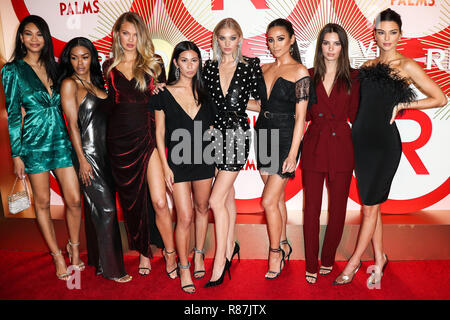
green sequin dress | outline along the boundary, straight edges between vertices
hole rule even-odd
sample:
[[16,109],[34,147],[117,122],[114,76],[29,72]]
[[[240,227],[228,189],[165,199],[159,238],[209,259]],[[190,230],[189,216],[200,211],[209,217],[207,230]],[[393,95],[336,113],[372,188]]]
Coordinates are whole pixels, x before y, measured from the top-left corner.
[[[12,157],[20,157],[25,165],[25,172],[31,174],[43,172],[58,168],[68,167],[72,166],[72,148],[62,114],[59,92],[53,91],[51,97],[44,85],[31,67],[24,60],[19,60],[6,64],[1,70],[7,110]],[[22,107],[25,112],[22,129]]]

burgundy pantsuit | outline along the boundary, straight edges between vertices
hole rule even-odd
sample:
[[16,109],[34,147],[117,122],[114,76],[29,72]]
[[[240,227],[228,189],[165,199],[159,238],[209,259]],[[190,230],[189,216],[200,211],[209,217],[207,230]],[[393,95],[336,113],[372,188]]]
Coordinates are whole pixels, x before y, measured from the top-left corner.
[[[359,83],[356,70],[351,70],[352,86],[349,95],[346,84],[340,83],[335,83],[329,97],[321,81],[316,87],[317,104],[313,104],[307,111],[306,120],[310,122],[304,137],[301,158],[302,178],[304,190],[304,221],[303,225],[305,249],[306,271],[310,273],[316,273],[318,268],[319,236],[323,185],[326,180],[329,200],[328,208],[329,216],[321,257],[321,265],[328,267],[333,266],[335,259],[335,253],[340,242],[345,221],[347,203],[354,162],[353,146],[350,126],[347,121],[353,122],[357,113],[359,102]],[[314,69],[309,69],[310,75],[314,76]]]

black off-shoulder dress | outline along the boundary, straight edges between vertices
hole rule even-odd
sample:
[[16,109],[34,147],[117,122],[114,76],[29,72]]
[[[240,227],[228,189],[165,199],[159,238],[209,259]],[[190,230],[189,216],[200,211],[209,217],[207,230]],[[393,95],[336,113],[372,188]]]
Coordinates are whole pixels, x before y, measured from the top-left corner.
[[[258,169],[271,175],[277,174],[284,178],[293,178],[295,175],[295,171],[282,173],[282,166],[289,153],[291,147],[295,122],[296,103],[300,101],[309,99],[311,81],[309,75],[294,82],[279,77],[275,82],[268,98],[266,92],[262,95],[261,104],[261,111],[255,126],[255,151]],[[300,147],[296,159],[298,160],[300,153]],[[264,82],[264,89],[266,87]]]
[[355,163],[355,171],[362,203],[366,205],[374,205],[379,204],[387,200],[393,179],[400,161],[402,150],[401,139],[395,121],[391,126],[390,121],[393,109],[398,103],[415,101],[415,93],[406,80],[398,76],[396,72],[386,64],[377,63],[360,69],[359,76],[361,83],[360,104],[357,116],[352,128],[352,135],[354,147]]

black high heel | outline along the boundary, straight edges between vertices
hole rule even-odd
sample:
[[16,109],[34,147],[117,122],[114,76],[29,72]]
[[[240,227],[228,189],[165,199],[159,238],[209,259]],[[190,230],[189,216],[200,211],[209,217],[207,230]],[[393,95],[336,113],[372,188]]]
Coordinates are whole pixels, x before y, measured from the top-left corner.
[[[190,294],[195,293],[195,286],[192,282],[191,284],[186,284],[188,285],[181,286],[181,289],[186,293]],[[181,282],[181,269],[185,270],[189,270],[190,268],[190,263],[189,261],[187,265],[183,265],[180,263],[178,263],[178,265],[177,272]],[[193,291],[191,291],[185,290],[188,288],[193,288]]]
[[238,255],[238,261],[240,264],[240,247],[238,242],[236,241],[235,240],[235,244],[231,258],[229,261],[230,267],[231,267],[233,259],[236,254]]
[[[269,249],[270,252],[277,253],[281,252],[282,253],[282,257],[280,263],[280,271],[278,272],[272,271],[270,270],[266,272],[265,278],[268,280],[272,280],[278,277],[281,273],[283,266],[283,265],[285,262],[285,252],[280,247],[276,249],[270,248]],[[268,274],[272,274],[275,276],[271,277],[268,277]],[[270,256],[270,253],[269,254]]]
[[[195,279],[199,279],[203,278],[206,272],[205,270],[196,270],[198,271],[194,271],[193,274]],[[201,254],[204,262],[205,255],[204,250],[198,250],[198,249],[194,247],[193,252],[194,250],[193,260],[195,266],[195,257],[196,253]],[[198,276],[197,276],[198,274],[202,274]],[[195,270],[195,267],[194,268]]]
[[[176,266],[173,270],[169,271],[167,271],[167,262],[166,255],[174,254],[176,252],[175,248],[172,252],[168,252],[165,248],[163,249],[162,249],[165,262],[166,262],[166,272],[169,278],[173,280],[177,278],[177,274],[178,266]],[[175,271],[176,273],[174,274],[174,278],[172,275]]]
[[204,286],[204,288],[207,288],[217,286],[221,284],[223,282],[226,271],[228,271],[229,278],[231,281],[231,277],[230,268],[231,264],[228,259],[226,259],[225,266],[220,278],[218,280],[214,281],[208,281]]
[[289,261],[291,253],[292,253],[292,248],[290,244],[287,239],[282,241],[281,240],[280,245],[285,245],[286,243],[289,247],[289,251],[285,258],[288,262]]

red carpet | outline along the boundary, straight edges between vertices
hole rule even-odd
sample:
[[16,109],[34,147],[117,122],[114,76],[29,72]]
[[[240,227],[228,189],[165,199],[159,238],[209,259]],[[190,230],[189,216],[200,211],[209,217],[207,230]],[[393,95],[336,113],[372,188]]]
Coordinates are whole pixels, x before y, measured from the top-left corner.
[[[264,260],[241,260],[240,264],[235,260],[232,267],[232,281],[226,279],[220,287],[206,289],[202,288],[209,278],[212,259],[206,259],[207,274],[205,278],[194,282],[198,291],[191,295],[181,292],[179,279],[171,281],[164,272],[164,259],[156,256],[152,261],[152,270],[149,276],[143,278],[137,274],[138,257],[134,256],[125,256],[126,268],[134,278],[130,283],[119,284],[95,275],[93,267],[88,267],[81,274],[81,289],[68,289],[65,282],[57,279],[50,255],[46,253],[0,250],[0,300],[29,299],[57,300],[80,299],[174,300],[192,299],[199,300],[301,300],[305,299],[336,300],[346,299],[353,300],[401,300],[432,299],[445,300],[450,299],[450,282],[449,277],[450,261],[390,261],[385,273],[380,289],[368,289],[365,283],[368,276],[366,269],[372,262],[365,262],[351,284],[344,286],[331,286],[332,282],[344,266],[344,262],[338,262],[331,275],[319,278],[315,286],[308,285],[304,279],[304,261],[291,261],[283,271],[279,279],[271,281],[263,279],[268,263]],[[87,262],[87,257],[83,255],[83,260]]]

